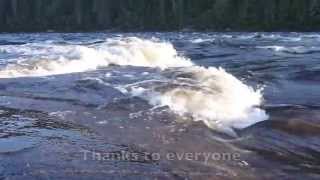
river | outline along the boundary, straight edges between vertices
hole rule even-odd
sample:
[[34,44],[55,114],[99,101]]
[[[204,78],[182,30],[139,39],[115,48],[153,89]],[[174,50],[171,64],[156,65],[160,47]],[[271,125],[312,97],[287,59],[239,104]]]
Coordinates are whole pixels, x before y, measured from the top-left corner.
[[0,34],[0,178],[17,179],[107,179],[271,179],[320,179],[320,33],[165,33],[50,33]]

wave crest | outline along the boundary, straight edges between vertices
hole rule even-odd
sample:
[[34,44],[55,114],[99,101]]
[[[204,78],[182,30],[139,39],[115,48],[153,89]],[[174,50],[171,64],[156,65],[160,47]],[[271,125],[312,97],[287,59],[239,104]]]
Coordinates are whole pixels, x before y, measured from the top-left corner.
[[[34,76],[42,76],[81,72],[93,70],[103,66],[116,65],[125,66],[123,65],[138,66],[151,67],[164,69],[171,67],[177,67],[192,66],[193,64],[190,60],[178,55],[172,44],[164,42],[160,42],[155,40],[145,40],[137,38],[119,38],[115,39],[109,39],[105,42],[101,44],[93,46],[81,46],[77,45],[57,46],[58,45],[50,46],[46,45],[47,50],[41,50],[41,57],[37,57],[36,59],[24,59],[8,65],[0,71],[0,77],[4,78]],[[31,51],[30,48],[26,53],[37,53],[36,50]],[[52,58],[52,54],[56,54],[58,55]],[[48,52],[45,56],[43,51]],[[15,47],[19,49],[24,47]]]
[[141,97],[147,100],[154,106],[167,106],[176,113],[182,115],[190,114],[195,121],[202,121],[209,127],[213,129],[234,133],[233,128],[242,129],[261,121],[267,120],[268,117],[265,111],[259,108],[263,100],[261,90],[256,90],[244,84],[236,78],[221,68],[218,69],[213,67],[207,68],[194,66],[181,69],[178,75],[171,76],[172,79],[165,81],[162,83],[156,82],[157,85],[152,84],[150,89],[148,86],[144,87],[142,83],[138,86],[131,87],[131,93],[132,95]]
[[[64,46],[53,46],[48,49],[49,56],[42,57],[41,59],[27,60],[21,61],[7,66],[0,71],[0,77],[42,76],[46,75],[61,74],[94,70],[101,66],[108,66],[112,64],[123,66],[125,65],[161,68],[160,75],[163,79],[145,82],[140,82],[134,85],[126,85],[126,90],[133,96],[138,96],[147,100],[151,105],[158,106],[168,106],[172,111],[182,115],[190,115],[194,121],[202,121],[209,127],[214,129],[232,133],[234,128],[244,128],[260,121],[266,120],[268,117],[264,111],[258,108],[263,101],[261,91],[256,91],[239,80],[221,68],[206,68],[194,65],[189,59],[179,56],[172,44],[155,40],[146,40],[135,38],[119,38],[115,39],[110,39],[103,43],[97,45],[91,46],[67,45],[64,50]],[[53,59],[50,58],[52,54],[59,54]],[[41,50],[41,56],[46,53]]]

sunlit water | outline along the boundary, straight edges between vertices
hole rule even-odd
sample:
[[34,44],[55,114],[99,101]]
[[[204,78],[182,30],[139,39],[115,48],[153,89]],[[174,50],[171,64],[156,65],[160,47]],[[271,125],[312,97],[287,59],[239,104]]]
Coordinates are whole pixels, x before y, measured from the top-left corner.
[[112,178],[121,179],[272,179],[278,178],[287,179],[316,179],[320,178],[320,41],[320,34],[312,33],[115,33],[44,34],[0,34],[0,177],[14,179],[31,178],[98,179]]

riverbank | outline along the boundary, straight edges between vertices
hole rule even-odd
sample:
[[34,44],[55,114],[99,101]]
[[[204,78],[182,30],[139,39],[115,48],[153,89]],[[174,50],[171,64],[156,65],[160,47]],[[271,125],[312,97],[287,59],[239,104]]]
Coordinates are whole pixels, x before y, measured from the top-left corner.
[[191,29],[197,31],[316,31],[320,30],[320,1],[314,0],[283,0],[279,1],[275,0],[264,1],[258,0],[208,0],[204,1],[184,0],[139,0],[139,2],[127,0],[119,0],[115,2],[107,0],[94,0],[90,1],[82,0],[68,0],[70,1],[58,0],[53,1],[47,0],[2,0],[0,3],[0,32],[40,32],[53,31],[60,32],[99,31],[108,29],[113,31],[176,31],[186,29]]

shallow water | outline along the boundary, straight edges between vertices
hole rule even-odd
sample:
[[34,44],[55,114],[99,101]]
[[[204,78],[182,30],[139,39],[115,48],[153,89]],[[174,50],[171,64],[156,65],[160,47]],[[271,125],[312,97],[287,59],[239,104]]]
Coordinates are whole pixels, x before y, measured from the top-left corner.
[[42,178],[81,179],[158,179],[320,179],[320,174],[320,58],[320,34],[316,33],[121,33],[88,33],[70,34],[40,33],[38,34],[0,34],[0,177],[12,179]]

